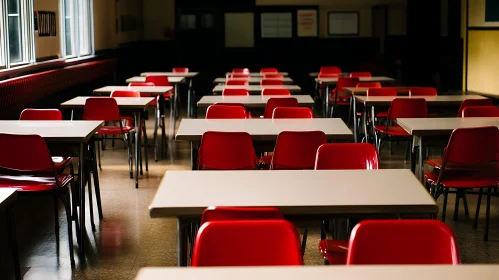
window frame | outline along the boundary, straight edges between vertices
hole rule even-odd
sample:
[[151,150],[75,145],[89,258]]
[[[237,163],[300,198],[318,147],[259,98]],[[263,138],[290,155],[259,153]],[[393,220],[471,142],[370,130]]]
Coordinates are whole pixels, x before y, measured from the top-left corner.
[[[60,0],[59,3],[60,12],[61,48],[61,57],[65,59],[79,58],[85,56],[94,55],[95,51],[94,43],[93,0]],[[88,19],[85,18],[88,30],[88,46],[89,52],[83,53],[80,45],[82,34],[83,33],[81,27],[83,18],[80,11],[83,5],[87,5],[88,13]],[[67,55],[67,43],[66,32],[67,28],[66,23],[66,1],[71,2],[72,6],[70,9],[71,17],[71,43],[72,51],[71,55]]]

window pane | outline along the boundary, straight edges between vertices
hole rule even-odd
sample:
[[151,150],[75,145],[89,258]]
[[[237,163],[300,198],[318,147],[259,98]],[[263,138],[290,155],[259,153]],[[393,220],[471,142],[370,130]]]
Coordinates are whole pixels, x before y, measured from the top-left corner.
[[8,32],[9,48],[10,62],[15,63],[22,62],[21,36],[20,23],[20,16],[8,16]]
[[87,55],[91,53],[90,26],[90,21],[89,0],[80,0],[79,11],[78,15],[79,15],[79,53],[81,55]]
[[8,13],[11,14],[18,14],[19,12],[19,0],[8,0],[7,3],[8,9]]
[[65,21],[65,40],[66,56],[72,56],[73,54],[71,30],[72,30],[71,18],[66,18]]

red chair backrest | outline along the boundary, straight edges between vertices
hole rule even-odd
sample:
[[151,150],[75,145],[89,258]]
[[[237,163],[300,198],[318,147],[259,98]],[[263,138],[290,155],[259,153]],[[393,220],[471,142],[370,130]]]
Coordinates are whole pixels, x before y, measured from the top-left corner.
[[244,221],[216,221],[204,223],[200,228],[196,237],[192,258],[192,266],[256,266],[299,265],[303,264],[300,241],[297,231],[293,224],[285,220],[249,220]]
[[127,86],[131,87],[140,86],[154,86],[156,85],[152,82],[132,82]]
[[247,89],[243,88],[224,88],[222,92],[222,95],[225,96],[245,96],[249,95],[249,91]]
[[63,119],[61,111],[57,109],[33,109],[29,108],[23,110],[20,115],[20,120],[61,120]]
[[339,74],[333,74],[323,73],[319,73],[318,78],[325,78],[323,79],[330,78],[338,78],[339,76]]
[[314,169],[317,150],[321,145],[326,143],[326,136],[324,132],[320,131],[283,131],[278,135],[271,163],[271,169]]
[[153,75],[151,76],[146,76],[146,78],[145,82],[151,82],[156,86],[169,86],[171,85],[168,79],[168,76],[164,75]]
[[49,151],[43,138],[38,135],[24,135],[6,134],[0,133],[0,168],[6,170],[24,172],[34,172],[54,170],[54,165]]
[[256,156],[252,141],[250,134],[243,132],[228,132],[206,131],[203,135],[198,153],[198,169],[201,170],[205,169],[214,170],[247,170],[256,168]]
[[116,90],[111,93],[110,97],[133,97],[138,98],[136,97],[141,97],[141,96],[140,92],[132,90],[124,91],[126,90]]
[[202,214],[201,225],[207,222],[215,221],[234,220],[265,220],[272,219],[283,220],[284,216],[277,208],[271,207],[213,207],[213,206],[205,209]]
[[493,100],[489,98],[484,98],[486,99],[465,99],[462,103],[458,111],[457,117],[462,117],[462,112],[466,107],[479,106],[493,106]]
[[458,128],[454,130],[451,135],[442,159],[442,167],[448,162],[459,164],[479,164],[493,162],[497,161],[498,144],[497,135],[498,131],[497,127],[489,127]]
[[248,73],[250,72],[248,68],[234,68],[232,71],[232,73]]
[[264,74],[263,78],[266,79],[271,78],[272,80],[272,78],[276,79],[280,78],[284,78],[284,75],[283,74],[275,73],[271,73],[269,74]]
[[84,108],[83,117],[84,120],[90,120],[113,121],[120,121],[120,113],[119,108],[115,99],[110,97],[103,97],[95,98],[91,97],[86,100]]
[[350,75],[350,77],[372,77],[372,74],[369,72],[351,72]]
[[225,84],[228,85],[249,85],[248,80],[240,79],[227,79]]
[[347,259],[347,264],[351,265],[386,264],[459,264],[460,258],[455,237],[451,229],[444,223],[437,220],[365,220],[356,225],[352,231],[350,238]]
[[313,118],[313,113],[311,109],[306,107],[275,107],[273,112],[272,119],[293,118]]
[[234,78],[245,78],[249,79],[250,78],[250,74],[248,73],[234,73],[229,77]]
[[436,89],[432,87],[413,87],[409,89],[409,96],[437,96],[437,94],[438,94]]
[[499,108],[495,106],[471,106],[473,107],[468,107],[464,109],[462,113],[462,117],[499,117]]
[[372,144],[366,143],[330,143],[328,144],[323,144],[318,148],[316,157],[315,166],[316,170],[332,169],[336,170],[351,169],[379,169],[379,161],[377,149]]
[[297,99],[293,97],[288,97],[290,98],[269,98],[266,105],[263,117],[266,118],[272,118],[273,116],[274,109],[278,107],[298,107],[298,103]]
[[245,119],[247,115],[247,113],[244,107],[245,106],[229,105],[230,106],[224,105],[215,104],[209,106],[206,112],[206,119]]
[[268,73],[278,73],[278,69],[276,68],[262,68],[260,71],[261,74]]
[[397,92],[394,88],[390,88],[386,87],[388,88],[369,88],[367,91],[366,95],[369,96],[397,96]]
[[276,95],[291,95],[289,89],[283,88],[263,88],[261,92],[261,93],[263,96]]
[[356,87],[356,86],[359,82],[359,78],[357,77],[339,77],[338,80],[335,90],[336,91],[344,92],[343,87]]
[[265,85],[282,85],[284,84],[282,80],[274,79],[267,79],[265,78],[260,80],[260,85],[264,86]]
[[394,120],[398,118],[427,118],[427,106],[425,98],[395,98],[392,102],[388,112],[388,118]]
[[360,82],[358,83],[357,83],[356,87],[360,87],[373,88],[381,88],[382,86],[383,85],[379,82]]
[[183,67],[176,67],[172,69],[172,72],[175,73],[187,73],[189,72],[189,68]]
[[322,66],[320,69],[320,73],[323,74],[340,74],[342,73],[341,69],[337,66]]

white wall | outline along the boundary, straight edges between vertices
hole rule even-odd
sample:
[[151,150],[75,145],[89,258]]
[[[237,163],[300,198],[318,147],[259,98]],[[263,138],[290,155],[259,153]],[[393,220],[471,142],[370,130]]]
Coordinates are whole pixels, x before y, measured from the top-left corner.
[[56,56],[61,57],[61,45],[60,36],[61,32],[59,18],[60,18],[59,7],[59,0],[33,0],[33,9],[36,11],[48,11],[56,13],[57,21],[57,29],[56,36],[46,36],[38,37],[38,31],[34,31],[35,54],[36,58],[44,58]]

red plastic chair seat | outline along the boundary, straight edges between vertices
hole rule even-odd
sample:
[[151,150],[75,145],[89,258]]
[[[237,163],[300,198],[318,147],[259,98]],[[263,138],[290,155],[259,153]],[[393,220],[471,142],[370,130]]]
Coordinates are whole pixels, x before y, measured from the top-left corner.
[[64,168],[71,163],[72,159],[71,157],[52,157],[52,161],[54,162],[55,169],[59,171],[60,170]]
[[336,264],[340,265],[342,264],[346,264],[346,259],[348,251],[348,241],[338,240],[326,240],[322,239],[318,246],[320,251],[324,258],[328,260],[329,264]]
[[[19,190],[17,191],[28,192],[49,191],[59,187],[58,186],[53,175],[48,173],[46,176],[42,176],[38,175],[37,176],[23,175],[0,175],[0,188],[15,188]],[[58,176],[59,183],[63,186],[67,184],[72,180],[72,176],[68,174],[62,174]]]
[[390,135],[393,136],[405,136],[407,137],[412,136],[406,132],[403,128],[397,125],[393,126],[388,126],[388,132],[385,125],[376,125],[375,128],[375,130],[384,134]]
[[[465,164],[446,163],[446,169],[452,169],[467,170],[492,169],[497,168],[496,163],[476,164],[471,165]],[[442,159],[440,158],[436,158],[434,159],[430,159],[426,162],[435,169],[440,169],[442,165]]]
[[[461,170],[449,170],[445,172],[441,181],[441,186],[448,188],[475,188],[490,187],[498,184],[497,170]],[[437,182],[440,171],[434,171],[430,172],[424,172],[425,180],[432,184]]]
[[118,126],[105,126],[98,130],[96,134],[101,135],[116,135],[124,133],[127,133],[134,129],[133,127],[129,126],[123,126],[123,130]]

